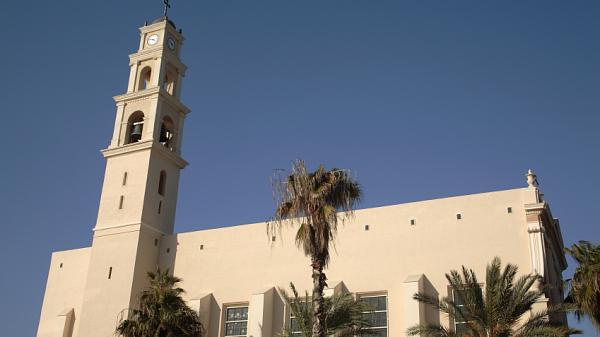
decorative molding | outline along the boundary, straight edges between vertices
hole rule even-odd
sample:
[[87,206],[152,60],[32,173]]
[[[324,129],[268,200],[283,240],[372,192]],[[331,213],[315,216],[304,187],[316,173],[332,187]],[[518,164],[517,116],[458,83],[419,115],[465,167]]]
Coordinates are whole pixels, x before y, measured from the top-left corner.
[[[557,220],[553,218],[549,206],[547,202],[541,201],[542,202],[525,205],[527,228],[529,239],[529,243],[532,272],[537,274],[545,278],[550,271],[545,267],[549,263],[548,258],[548,254],[559,258],[559,264],[561,271],[566,269],[567,265],[566,259],[564,255],[564,246],[562,237],[560,234]],[[545,250],[551,249],[551,253]]]
[[117,104],[122,103],[129,103],[134,101],[139,100],[150,98],[150,96],[158,94],[160,90],[160,86],[157,86],[146,89],[137,91],[130,92],[120,95],[114,96],[113,99]]
[[192,111],[176,98],[168,93],[166,90],[159,86],[156,86],[143,90],[126,93],[121,95],[115,96],[113,98],[117,105],[122,104],[126,104],[148,99],[159,97],[163,98],[166,103],[175,110],[185,115]]
[[124,145],[118,147],[101,150],[102,155],[106,158],[112,157],[145,150],[150,149],[158,152],[159,154],[175,163],[176,166],[181,169],[185,168],[188,164],[180,155],[166,148],[163,145],[152,140],[146,140]]
[[127,153],[136,152],[148,149],[152,147],[153,140],[145,140],[134,143],[127,144],[117,147],[104,149],[100,151],[105,158],[126,154]]
[[[105,227],[97,227],[93,228],[94,235],[99,237],[104,236],[119,234],[127,232],[132,232],[139,231],[143,228],[151,230],[158,233],[158,234],[165,235],[167,234],[160,230],[142,222],[137,222],[131,223],[126,224],[116,225]],[[108,233],[101,233],[105,231],[108,231]]]
[[181,62],[177,56],[173,54],[170,50],[166,49],[161,45],[161,46],[148,49],[143,49],[135,53],[129,55],[129,65],[132,66],[138,63],[145,61],[152,60],[156,60],[159,58],[164,58],[177,69],[184,77],[187,70],[187,66]]

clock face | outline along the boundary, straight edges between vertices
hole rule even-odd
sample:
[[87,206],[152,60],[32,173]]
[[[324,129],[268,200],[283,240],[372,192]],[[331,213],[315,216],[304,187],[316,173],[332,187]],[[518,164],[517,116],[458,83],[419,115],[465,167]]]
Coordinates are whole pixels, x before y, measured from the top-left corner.
[[168,48],[172,50],[175,50],[176,44],[174,39],[170,38],[167,41]]
[[152,34],[154,35],[149,36],[147,40],[148,45],[155,45],[158,41],[158,35],[156,34]]

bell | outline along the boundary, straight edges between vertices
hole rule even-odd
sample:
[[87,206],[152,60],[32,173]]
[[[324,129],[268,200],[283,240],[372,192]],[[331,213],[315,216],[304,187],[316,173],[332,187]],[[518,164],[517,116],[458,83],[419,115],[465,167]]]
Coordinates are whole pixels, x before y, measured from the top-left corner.
[[130,135],[130,138],[132,142],[136,142],[140,140],[142,135],[142,130],[143,124],[139,123],[140,124],[135,124],[133,125],[133,129]]
[[168,135],[167,137],[168,132],[163,128],[162,127],[160,134],[159,142],[162,143],[166,143],[168,140]]
[[163,127],[164,128],[161,128],[159,143],[167,144],[172,137],[172,133],[167,129]]

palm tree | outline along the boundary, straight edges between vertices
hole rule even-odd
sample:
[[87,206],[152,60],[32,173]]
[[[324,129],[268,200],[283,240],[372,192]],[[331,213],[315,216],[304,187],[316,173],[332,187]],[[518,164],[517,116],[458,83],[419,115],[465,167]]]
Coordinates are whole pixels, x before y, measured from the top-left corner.
[[410,336],[419,335],[429,337],[455,337],[459,336],[486,337],[560,337],[579,332],[568,327],[550,322],[551,316],[564,310],[558,307],[532,312],[533,305],[543,297],[543,291],[537,287],[540,276],[529,274],[516,278],[518,269],[516,265],[508,264],[502,269],[500,259],[496,257],[487,267],[485,287],[481,286],[473,270],[462,267],[462,274],[455,270],[451,271],[446,277],[454,295],[440,299],[420,293],[415,294],[413,298],[418,301],[432,306],[451,317],[456,324],[455,332],[441,325],[419,325],[409,328],[407,332]]
[[[294,163],[292,171],[285,181],[277,183],[275,190],[280,198],[273,221],[269,223],[269,231],[274,233],[284,224],[299,225],[295,239],[296,243],[311,260],[313,287],[312,297],[314,317],[312,331],[312,337],[325,337],[325,311],[323,295],[323,291],[326,285],[326,276],[323,271],[330,259],[329,250],[337,230],[338,221],[346,218],[352,215],[353,208],[360,198],[361,192],[359,185],[350,175],[348,171],[337,169],[326,170],[322,165],[314,172],[307,172],[303,161],[299,160]],[[345,212],[338,215],[338,211]]]
[[[336,294],[330,297],[325,297],[324,302],[326,329],[326,335],[334,337],[353,337],[367,331],[365,328],[369,327],[369,323],[363,316],[363,312],[368,311],[370,308],[366,303],[356,300],[352,294],[348,293]],[[280,291],[293,317],[292,325],[281,333],[278,337],[312,337],[313,313],[313,308],[312,301],[308,300],[310,298],[307,291],[304,298],[300,298],[294,284],[290,282],[290,287],[292,291],[293,297],[290,297],[282,288]]]
[[597,329],[600,330],[600,245],[595,245],[586,241],[579,241],[579,244],[575,244],[570,248],[564,250],[571,255],[579,264],[576,269],[573,278],[569,281],[570,289],[566,299],[566,302],[575,304],[576,308],[575,313],[579,320],[585,315],[589,317]]
[[200,337],[202,334],[202,326],[199,320],[197,313],[187,306],[181,296],[185,290],[175,286],[182,280],[176,277],[168,275],[168,271],[162,272],[158,269],[156,273],[150,272],[148,274],[150,285],[148,289],[144,290],[141,294],[137,309],[131,310],[131,315],[129,319],[121,321],[116,329],[116,333],[124,337]]

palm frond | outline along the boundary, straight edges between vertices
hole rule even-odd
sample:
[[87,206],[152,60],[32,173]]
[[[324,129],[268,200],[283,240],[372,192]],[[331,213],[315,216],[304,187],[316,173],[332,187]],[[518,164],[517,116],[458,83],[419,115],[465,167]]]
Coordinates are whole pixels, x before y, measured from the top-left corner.
[[[549,337],[558,336],[563,337],[567,334],[577,332],[562,325],[552,322],[550,318],[560,313],[564,313],[568,308],[561,306],[551,307],[546,310],[538,311],[529,317],[532,308],[544,295],[543,289],[538,287],[539,276],[528,274],[517,277],[518,267],[512,264],[508,264],[503,267],[499,258],[494,258],[486,269],[486,277],[484,289],[480,283],[474,271],[463,266],[460,271],[453,270],[446,274],[446,278],[452,291],[452,295],[440,299],[420,293],[414,295],[413,299],[431,306],[440,312],[447,314],[456,321],[464,322],[461,335],[473,337],[533,337],[542,336],[545,332]],[[408,333],[412,335],[433,336],[445,336],[456,333],[448,331],[441,325],[420,325],[409,328]]]
[[138,307],[132,310],[129,318],[120,322],[116,329],[116,333],[124,337],[172,336],[189,337],[201,337],[203,329],[197,313],[187,306],[181,296],[185,290],[176,286],[182,279],[169,275],[168,270],[162,273],[159,268],[156,272],[149,272],[148,276],[150,283],[149,287],[141,293],[139,298]]

